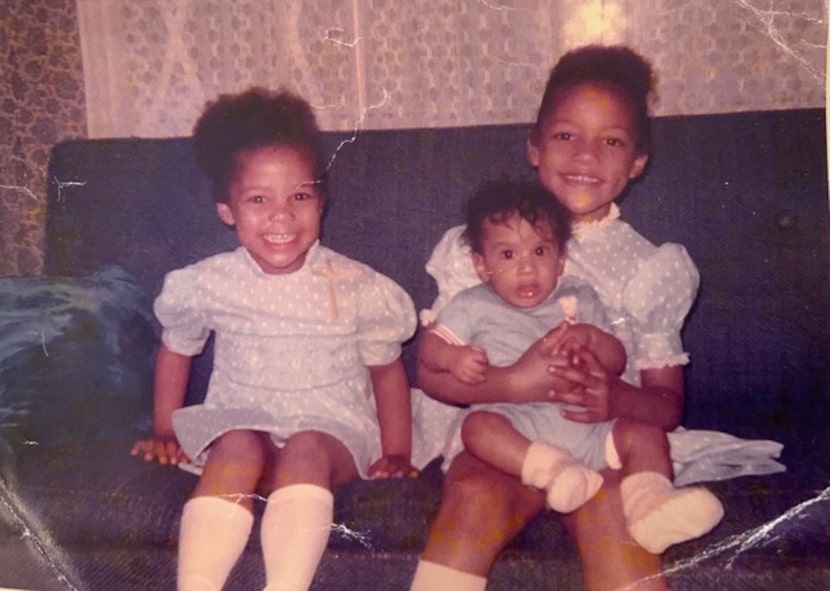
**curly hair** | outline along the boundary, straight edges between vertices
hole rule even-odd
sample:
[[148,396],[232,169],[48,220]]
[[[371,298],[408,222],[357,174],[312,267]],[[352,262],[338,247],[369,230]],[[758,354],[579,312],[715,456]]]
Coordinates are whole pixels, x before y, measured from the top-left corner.
[[637,135],[637,151],[646,154],[650,147],[650,102],[656,99],[656,77],[650,62],[628,47],[620,45],[614,46],[589,45],[571,51],[562,56],[550,73],[531,135],[531,141],[535,143],[538,139],[546,119],[552,113],[567,90],[582,84],[595,84],[607,87],[628,103],[631,110]]
[[484,221],[497,224],[505,223],[516,214],[536,228],[539,223],[548,221],[553,231],[555,240],[561,249],[571,236],[570,214],[551,193],[539,184],[523,182],[513,182],[508,179],[486,181],[482,183],[467,203],[466,212],[466,227],[461,238],[474,252],[481,253]]
[[197,163],[211,181],[214,199],[218,202],[225,202],[228,198],[228,188],[236,171],[240,153],[267,146],[282,145],[304,151],[311,160],[318,180],[323,182],[325,178],[322,162],[322,136],[311,108],[305,100],[287,91],[271,91],[263,88],[255,87],[241,93],[221,95],[214,101],[208,103],[194,126],[193,141]]

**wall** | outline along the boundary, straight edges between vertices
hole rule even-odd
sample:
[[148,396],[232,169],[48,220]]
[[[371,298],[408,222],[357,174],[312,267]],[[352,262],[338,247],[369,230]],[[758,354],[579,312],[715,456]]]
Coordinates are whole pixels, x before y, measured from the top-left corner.
[[326,129],[385,128],[523,122],[533,117],[548,68],[565,49],[590,42],[629,43],[652,59],[661,79],[656,115],[822,107],[825,99],[826,2],[799,0],[234,0],[76,0],[44,0],[5,0],[0,3],[0,59],[6,59],[0,77],[0,274],[33,274],[41,271],[47,155],[55,141],[78,137],[187,135],[202,105],[218,93],[238,90],[252,84],[287,85],[310,99]]
[[86,136],[86,120],[83,79],[75,0],[4,0],[0,5],[0,108],[0,275],[40,273],[42,262],[42,245],[45,214],[46,174],[50,148],[58,140]]

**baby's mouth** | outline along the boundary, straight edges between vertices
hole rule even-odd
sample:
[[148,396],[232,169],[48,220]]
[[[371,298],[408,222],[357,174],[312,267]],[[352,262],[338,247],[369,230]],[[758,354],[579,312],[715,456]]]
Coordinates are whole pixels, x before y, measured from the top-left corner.
[[517,290],[518,295],[523,298],[532,298],[536,296],[538,292],[538,287],[534,285],[530,285],[526,286],[520,286]]

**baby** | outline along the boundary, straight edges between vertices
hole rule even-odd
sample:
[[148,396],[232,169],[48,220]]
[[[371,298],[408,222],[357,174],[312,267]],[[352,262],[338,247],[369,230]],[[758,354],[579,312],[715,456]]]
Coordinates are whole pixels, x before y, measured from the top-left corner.
[[[580,362],[579,349],[587,349],[611,375],[620,375],[627,361],[621,343],[611,335],[603,307],[594,291],[587,283],[562,275],[570,229],[568,213],[543,187],[501,181],[485,183],[470,201],[464,238],[471,248],[474,267],[483,283],[457,294],[442,311],[423,339],[419,361],[433,371],[446,371],[465,384],[486,382],[489,367],[513,364],[535,342],[546,334],[555,341],[551,364],[567,365]],[[604,481],[598,471],[608,467],[625,471],[621,491],[627,526],[632,537],[649,552],[660,553],[673,544],[697,537],[711,530],[723,516],[722,504],[704,488],[674,489],[667,437],[659,427],[627,418],[601,422],[580,421],[574,408],[560,403],[493,403],[483,399],[460,414],[451,430],[445,453],[445,467],[463,448],[492,467],[521,479],[523,483],[544,490],[549,508],[565,513],[576,510],[595,495]]]

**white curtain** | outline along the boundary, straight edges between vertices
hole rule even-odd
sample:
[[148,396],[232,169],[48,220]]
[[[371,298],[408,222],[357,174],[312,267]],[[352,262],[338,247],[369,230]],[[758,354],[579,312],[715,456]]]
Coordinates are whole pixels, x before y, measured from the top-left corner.
[[157,137],[187,135],[205,102],[222,93],[239,91],[253,84],[293,89],[311,102],[324,129],[458,126],[530,121],[534,117],[548,69],[563,51],[590,42],[629,44],[651,59],[660,74],[658,115],[781,109],[824,106],[826,5],[814,0],[95,0],[78,0],[90,137]]

